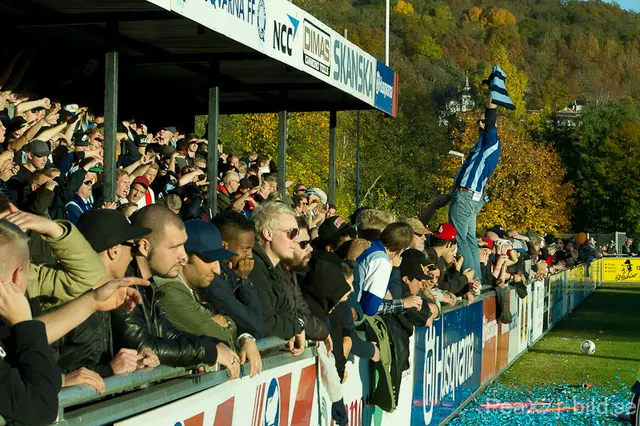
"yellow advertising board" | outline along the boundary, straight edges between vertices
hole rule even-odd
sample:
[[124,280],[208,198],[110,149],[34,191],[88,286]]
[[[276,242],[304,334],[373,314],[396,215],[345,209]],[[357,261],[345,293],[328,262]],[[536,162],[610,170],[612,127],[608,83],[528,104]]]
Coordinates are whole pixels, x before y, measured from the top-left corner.
[[640,258],[602,258],[602,282],[640,282]]

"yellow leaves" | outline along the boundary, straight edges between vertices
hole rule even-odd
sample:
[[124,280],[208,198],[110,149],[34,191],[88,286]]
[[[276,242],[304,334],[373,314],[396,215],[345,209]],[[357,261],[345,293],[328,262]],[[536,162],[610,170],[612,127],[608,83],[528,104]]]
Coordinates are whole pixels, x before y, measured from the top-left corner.
[[397,13],[405,15],[413,14],[414,13],[414,9],[412,5],[408,2],[403,0],[399,0],[394,9]]
[[501,8],[495,8],[490,10],[486,17],[487,25],[494,27],[502,25],[516,25],[516,20],[515,16],[505,9]]
[[481,8],[475,7],[473,7],[467,11],[467,16],[470,21],[476,22],[480,21],[483,12]]

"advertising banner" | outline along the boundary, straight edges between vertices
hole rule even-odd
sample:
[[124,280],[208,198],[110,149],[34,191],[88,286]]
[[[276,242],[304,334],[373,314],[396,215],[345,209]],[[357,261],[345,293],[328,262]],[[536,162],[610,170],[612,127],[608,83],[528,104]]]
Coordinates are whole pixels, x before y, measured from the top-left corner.
[[265,371],[254,378],[246,377],[230,381],[121,422],[116,425],[128,426],[146,424],[185,426],[236,426],[259,425],[298,426],[315,425],[318,420],[316,386],[316,369],[315,358],[308,358]]
[[498,331],[499,327],[496,316],[496,298],[493,296],[482,301],[483,310],[482,325],[482,355],[481,378],[481,385],[488,380],[496,373],[498,346]]
[[395,116],[397,112],[397,76],[393,70],[380,61],[377,61],[376,84],[375,107],[385,112],[390,115]]
[[414,362],[414,383],[411,419],[412,424],[429,425],[436,425],[449,415],[480,386],[482,347],[482,327],[483,303],[476,303],[469,306],[460,308],[445,315],[431,327],[416,329],[416,340]]
[[620,282],[640,282],[640,258],[602,258],[602,281],[607,283]]
[[516,358],[519,352],[520,336],[520,321],[519,308],[520,306],[519,299],[515,291],[510,291],[509,294],[510,304],[510,308],[513,320],[509,325],[509,338],[508,361],[510,363]]
[[518,296],[518,303],[519,329],[518,338],[517,355],[523,353],[529,345],[530,341],[530,335],[532,327],[532,301],[533,297],[532,292],[532,286],[528,284],[527,289],[528,295],[523,299]]
[[397,108],[397,77],[392,69],[382,65],[372,56],[308,13],[287,0],[207,0],[203,1],[171,0],[171,10],[235,41],[251,48],[301,71],[309,74],[393,116]]
[[532,323],[530,343],[531,345],[542,336],[544,328],[545,291],[545,285],[544,281],[537,281],[532,284],[533,293],[532,306]]

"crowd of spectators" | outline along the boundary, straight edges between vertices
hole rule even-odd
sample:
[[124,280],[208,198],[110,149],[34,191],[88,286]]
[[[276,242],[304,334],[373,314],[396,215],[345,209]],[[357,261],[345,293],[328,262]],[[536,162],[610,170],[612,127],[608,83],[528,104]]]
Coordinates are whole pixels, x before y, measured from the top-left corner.
[[[341,386],[348,379],[344,366],[355,356],[373,360],[380,375],[374,403],[389,411],[396,406],[402,372],[409,367],[409,339],[414,327],[429,325],[442,315],[442,307],[473,302],[482,289],[495,289],[500,298],[499,319],[506,324],[512,321],[504,293],[510,285],[524,298],[527,282],[597,256],[593,244],[580,236],[575,243],[533,233],[524,235],[495,226],[471,245],[466,233],[467,250],[475,250],[480,262],[479,271],[463,267],[464,258],[458,251],[458,230],[447,222],[430,231],[425,217],[400,219],[390,212],[362,207],[345,220],[320,188],[289,184],[287,193],[277,193],[277,163],[267,155],[255,153],[242,156],[220,152],[217,194],[208,194],[207,163],[208,140],[170,125],[154,130],[135,118],[120,122],[117,133],[115,198],[105,196],[103,176],[104,118],[90,109],[7,89],[0,78],[0,413],[7,420],[39,425],[56,419],[59,388],[86,384],[104,393],[104,378],[164,365],[190,367],[217,365],[228,370],[231,379],[240,377],[242,364],[248,363],[251,377],[262,372],[262,359],[255,340],[272,335],[287,341],[286,349],[298,357],[312,341],[318,344],[319,359],[329,374],[324,379],[332,400],[332,415],[337,425],[347,424]],[[209,211],[207,199],[217,197],[218,212]],[[433,202],[440,207],[447,195]]]

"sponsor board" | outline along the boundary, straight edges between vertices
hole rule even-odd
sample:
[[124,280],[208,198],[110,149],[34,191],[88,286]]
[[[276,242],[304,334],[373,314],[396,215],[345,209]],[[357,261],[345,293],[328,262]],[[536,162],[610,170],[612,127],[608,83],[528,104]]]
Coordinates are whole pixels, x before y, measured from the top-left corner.
[[482,350],[482,303],[476,303],[445,314],[441,320],[434,322],[434,326],[416,329],[416,340],[414,360],[414,377],[413,402],[411,413],[411,424],[437,425],[458,407],[480,386],[480,377]]
[[514,290],[508,293],[510,302],[510,308],[513,320],[509,325],[509,338],[508,361],[509,364],[516,358],[519,353],[520,337],[520,322],[519,309],[520,305],[519,298]]
[[602,261],[602,281],[607,283],[612,282],[640,282],[640,258],[604,258]]
[[528,295],[524,298],[517,297],[519,321],[517,347],[517,355],[519,355],[525,351],[529,345],[532,325],[532,286],[528,284],[527,289]]
[[393,70],[378,60],[377,65],[375,91],[375,107],[381,110],[392,116],[396,116],[397,112],[397,96],[398,98],[397,88],[398,84],[397,77]]
[[311,20],[305,19],[303,25],[303,61],[305,66],[327,77],[330,77],[331,65],[331,34],[313,23]]
[[172,11],[196,22],[201,25],[303,72],[307,73],[335,87],[388,114],[394,115],[397,110],[397,76],[392,69],[383,65],[378,73],[378,60],[306,12],[287,0],[153,0],[158,3],[169,3]]
[[530,340],[530,344],[534,343],[542,336],[544,328],[545,290],[545,285],[544,281],[536,281],[531,286],[533,291],[532,298],[532,323]]
[[317,422],[316,367],[315,358],[308,358],[269,370],[253,378],[247,377],[227,382],[116,424],[126,426],[145,424],[165,424],[185,426],[203,426],[207,425],[220,426],[276,426],[311,425]]
[[492,377],[496,372],[498,349],[498,345],[499,325],[496,316],[496,297],[493,296],[482,301],[483,308],[482,327],[482,356],[481,379],[481,383],[484,383]]

